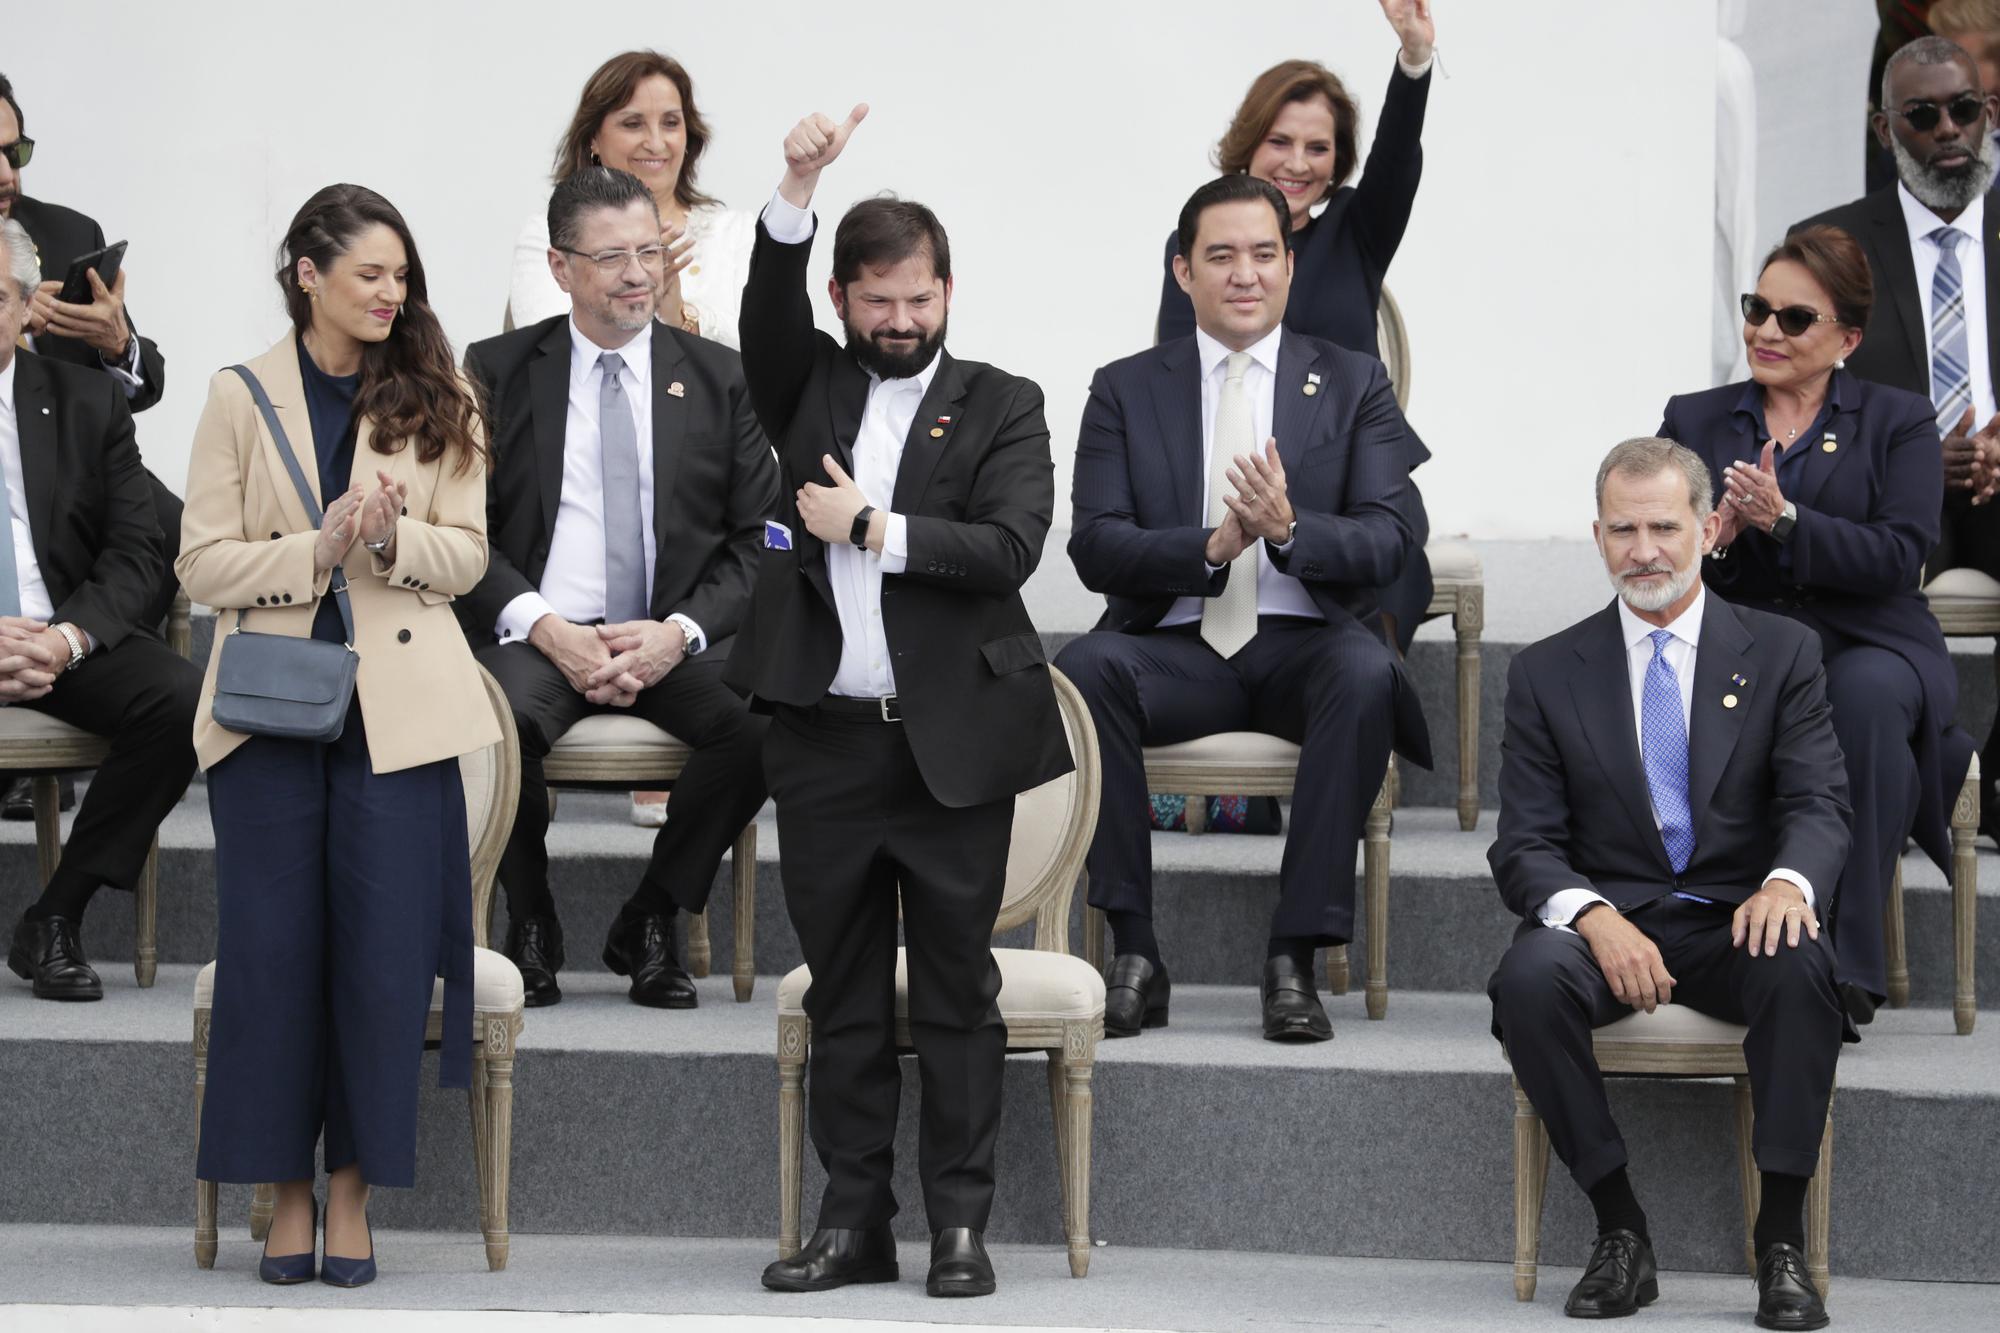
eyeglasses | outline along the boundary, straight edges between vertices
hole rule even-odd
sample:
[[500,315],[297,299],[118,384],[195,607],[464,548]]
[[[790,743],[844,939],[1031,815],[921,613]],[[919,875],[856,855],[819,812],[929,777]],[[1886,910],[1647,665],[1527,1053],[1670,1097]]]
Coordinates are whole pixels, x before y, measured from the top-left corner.
[[1936,128],[1944,112],[1948,112],[1953,122],[1961,128],[1972,126],[1986,113],[1985,98],[1970,92],[1957,95],[1942,111],[1938,103],[1927,100],[1915,101],[1893,111],[1900,116],[1917,132],[1926,133]]
[[21,135],[12,144],[0,145],[0,154],[14,170],[19,170],[27,165],[31,161],[36,142],[31,138]]
[[1807,306],[1772,307],[1764,298],[1755,294],[1743,294],[1740,299],[1742,313],[1747,325],[1753,329],[1760,328],[1775,315],[1780,329],[1787,337],[1798,337],[1803,335],[1819,322],[1839,323],[1838,318],[1822,315]]
[[611,250],[594,253],[587,253],[563,247],[557,247],[561,252],[585,259],[594,264],[604,274],[614,274],[623,270],[632,259],[636,258],[645,271],[655,273],[659,272],[664,261],[665,247],[654,245],[634,250]]

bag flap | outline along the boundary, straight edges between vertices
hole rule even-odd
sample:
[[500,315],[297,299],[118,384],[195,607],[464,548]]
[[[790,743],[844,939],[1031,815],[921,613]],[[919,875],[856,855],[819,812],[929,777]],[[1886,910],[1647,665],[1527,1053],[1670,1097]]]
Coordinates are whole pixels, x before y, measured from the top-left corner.
[[217,692],[317,705],[331,704],[340,698],[350,678],[352,652],[344,646],[314,639],[241,631],[227,635],[217,670]]

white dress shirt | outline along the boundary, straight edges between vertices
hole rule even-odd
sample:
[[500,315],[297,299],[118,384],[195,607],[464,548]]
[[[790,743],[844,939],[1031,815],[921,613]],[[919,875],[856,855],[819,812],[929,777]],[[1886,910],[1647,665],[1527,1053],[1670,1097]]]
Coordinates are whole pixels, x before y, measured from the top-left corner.
[[[870,372],[870,385],[853,452],[851,476],[869,504],[885,515],[884,547],[880,555],[845,541],[826,542],[828,574],[842,631],[842,654],[828,693],[852,697],[885,697],[897,693],[881,612],[881,581],[884,574],[900,575],[908,564],[907,519],[889,511],[902,454],[917,412],[939,366],[936,355],[916,376],[885,380]],[[775,193],[762,218],[774,242],[800,244],[815,234],[812,212],[797,208]]]
[[[1617,603],[1622,635],[1628,654],[1628,682],[1632,700],[1634,726],[1643,752],[1643,692],[1653,655],[1652,632],[1664,627],[1673,636],[1660,652],[1678,683],[1684,729],[1690,725],[1694,677],[1706,595],[1705,585],[1699,587],[1690,606],[1665,627],[1656,626],[1640,618],[1621,598]],[[1574,887],[1556,891],[1537,911],[1544,925],[1566,929],[1586,904],[1609,901],[1586,887]],[[1777,868],[1767,872],[1765,879],[1785,879],[1800,888],[1809,910],[1816,899],[1808,878],[1791,869]],[[1659,828],[1657,813],[1654,822]]]
[[4,467],[10,503],[12,536],[21,615],[46,622],[53,616],[54,608],[40,571],[33,545],[22,466],[21,441],[15,395],[15,369],[18,359],[10,356],[4,369],[0,369],[0,467]]
[[1933,284],[1942,251],[1929,234],[1944,225],[1964,234],[1955,249],[1961,273],[1970,383],[1975,431],[1985,425],[1997,411],[1990,356],[1983,229],[1984,197],[1977,198],[1955,219],[1947,224],[1899,183],[1896,192],[1906,223],[1915,270],[1927,366],[1931,363]]
[[[495,623],[499,643],[525,639],[538,619],[550,613],[575,624],[602,621],[606,614],[605,526],[601,444],[597,422],[604,375],[598,358],[607,350],[614,350],[625,361],[619,377],[633,414],[638,457],[641,527],[649,603],[656,563],[651,383],[651,323],[620,349],[602,348],[582,334],[573,317],[569,321],[572,350],[565,425],[561,495],[547,559],[538,590],[519,594],[504,607]],[[683,627],[690,655],[706,646],[699,625],[678,611],[667,618]]]
[[[738,327],[741,299],[755,238],[755,214],[718,205],[702,205],[688,211],[687,228],[694,242],[690,265],[681,272],[682,302],[695,310],[701,336],[738,349]],[[516,239],[508,308],[517,329],[572,310],[572,301],[552,277],[547,254],[550,244],[546,207],[525,221]],[[673,327],[680,327],[681,311],[662,311],[662,319]]]
[[[1273,433],[1275,387],[1279,350],[1283,331],[1280,327],[1246,350],[1252,359],[1243,378],[1252,418],[1254,447],[1261,454]],[[1195,337],[1201,373],[1202,448],[1200,514],[1207,516],[1211,497],[1206,493],[1213,451],[1214,425],[1231,350],[1197,327]],[[1254,543],[1258,551],[1258,615],[1284,615],[1316,620],[1325,619],[1301,581],[1274,568],[1263,540]],[[1163,627],[1199,622],[1207,599],[1196,595],[1177,599],[1158,623]],[[1278,547],[1281,554],[1289,550],[1289,543]]]

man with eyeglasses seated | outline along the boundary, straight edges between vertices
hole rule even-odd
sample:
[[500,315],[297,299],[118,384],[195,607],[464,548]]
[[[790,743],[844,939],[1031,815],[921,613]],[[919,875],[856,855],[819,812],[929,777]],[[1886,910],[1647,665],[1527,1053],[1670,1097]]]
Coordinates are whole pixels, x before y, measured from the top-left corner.
[[602,956],[613,971],[631,978],[630,999],[653,1008],[694,1008],[696,989],[674,953],[674,915],[702,911],[724,852],[766,799],[761,750],[765,725],[722,680],[730,643],[748,609],[757,555],[777,499],[777,465],[749,402],[738,352],[656,320],[663,271],[659,216],[652,192],[629,172],[591,166],[561,181],[549,199],[550,271],[572,300],[572,311],[470,346],[465,367],[490,399],[489,566],[479,585],[456,604],[480,661],[500,682],[515,712],[522,766],[518,812],[497,873],[510,909],[506,953],[521,968],[530,1006],[558,1003],[565,944],[550,888],[545,835],[550,820],[543,760],[556,742],[583,717],[620,709],[646,719],[693,748],[647,869],[610,931]]
[[[10,80],[0,73],[0,216],[20,223],[35,246],[43,280],[33,298],[20,344],[47,358],[105,372],[117,383],[132,413],[142,412],[159,401],[164,389],[164,360],[152,340],[137,334],[124,301],[126,279],[123,267],[108,288],[92,272],[93,300],[85,305],[56,300],[71,262],[106,247],[104,232],[95,220],[75,210],[22,194],[21,174],[34,155],[36,143],[24,133],[25,118]],[[139,614],[141,623],[156,628],[164,620],[179,585],[172,571],[179,547],[182,502],[175,492],[146,472],[161,535],[164,563],[158,583]],[[8,788],[3,802],[6,819],[28,819],[32,813],[25,779]],[[63,779],[62,808],[67,811],[75,802],[68,778]]]
[[[2000,289],[1999,192],[1993,189],[2000,158],[1993,132],[2000,123],[2000,99],[1984,91],[1975,57],[1945,37],[1926,36],[1901,48],[1886,65],[1873,129],[1896,162],[1898,183],[1808,220],[1841,227],[1860,241],[1877,295],[1865,339],[1845,364],[1857,377],[1921,394],[1933,402],[1943,443],[1944,500],[1939,543],[1925,566],[1929,575],[1966,566],[2000,579],[2000,505],[1989,501],[2000,473],[2000,400],[2000,313],[1989,298]],[[1992,779],[2000,776],[2000,717],[1981,751],[1982,831],[2000,841],[2000,805]]]

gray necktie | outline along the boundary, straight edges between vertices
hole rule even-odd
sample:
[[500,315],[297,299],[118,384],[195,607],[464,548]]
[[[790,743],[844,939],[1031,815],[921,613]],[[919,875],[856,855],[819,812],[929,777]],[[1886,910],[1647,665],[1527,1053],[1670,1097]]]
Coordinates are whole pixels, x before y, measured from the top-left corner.
[[11,494],[4,467],[0,467],[0,515],[5,517],[6,523],[0,526],[0,615],[21,615],[21,609],[11,507]]
[[598,361],[603,372],[598,417],[604,509],[605,563],[605,619],[614,623],[646,618],[648,612],[647,573],[645,568],[638,449],[633,412],[619,377],[625,363],[616,352],[603,352]]
[[[1226,359],[1226,376],[1219,395],[1210,450],[1207,484],[1207,523],[1218,527],[1229,515],[1223,497],[1234,490],[1226,475],[1236,456],[1254,452],[1255,444],[1251,409],[1243,380],[1252,359],[1247,352],[1235,352]],[[1221,595],[1206,600],[1201,621],[1201,637],[1225,659],[1235,655],[1257,632],[1258,545],[1254,541],[1230,563],[1227,582]]]

